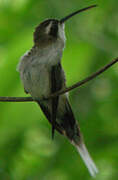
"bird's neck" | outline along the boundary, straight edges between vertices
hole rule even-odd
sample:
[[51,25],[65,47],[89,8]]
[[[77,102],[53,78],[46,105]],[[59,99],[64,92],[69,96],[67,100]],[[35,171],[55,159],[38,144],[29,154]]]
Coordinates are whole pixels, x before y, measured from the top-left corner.
[[42,64],[45,64],[54,65],[60,62],[61,60],[64,47],[64,43],[63,45],[60,43],[54,43],[52,44],[51,44],[47,46],[43,47],[39,46],[35,46],[31,49],[33,50],[31,50],[35,57],[34,59],[36,59],[33,61],[36,61]]

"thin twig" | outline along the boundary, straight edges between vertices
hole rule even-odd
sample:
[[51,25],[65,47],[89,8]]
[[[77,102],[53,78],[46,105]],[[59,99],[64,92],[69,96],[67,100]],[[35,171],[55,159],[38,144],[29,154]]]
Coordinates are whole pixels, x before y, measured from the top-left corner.
[[[108,69],[113,65],[118,62],[118,58],[117,58],[113,60],[108,64],[96,72],[86,78],[81,81],[80,81],[73,85],[69,87],[64,89],[64,90],[59,91],[53,94],[46,98],[47,99],[49,99],[65,93],[72,90],[85,84],[91,80],[95,78],[102,73]],[[40,99],[38,98],[34,100],[34,99],[31,98],[33,97],[0,97],[0,101],[3,102],[29,102],[39,100],[46,100],[44,99]]]
[[33,97],[0,97],[0,102],[28,102],[35,101],[31,98]]
[[96,72],[86,78],[71,86],[65,89],[53,94],[48,97],[49,98],[51,98],[62,94],[72,90],[73,89],[81,86],[93,79],[95,78],[102,73],[108,69],[113,65],[118,62],[118,58],[117,58],[113,60],[108,64]]

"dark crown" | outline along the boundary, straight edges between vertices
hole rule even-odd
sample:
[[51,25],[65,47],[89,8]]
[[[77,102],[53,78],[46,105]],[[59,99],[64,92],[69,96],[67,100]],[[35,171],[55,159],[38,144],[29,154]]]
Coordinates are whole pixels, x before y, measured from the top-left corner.
[[[34,40],[35,44],[40,44],[40,42],[43,43],[41,42],[45,43],[46,40],[46,42],[49,41],[56,39],[58,34],[58,25],[59,21],[55,19],[48,19],[44,21],[37,26],[34,33]],[[49,31],[46,35],[46,28],[48,28],[49,26]]]

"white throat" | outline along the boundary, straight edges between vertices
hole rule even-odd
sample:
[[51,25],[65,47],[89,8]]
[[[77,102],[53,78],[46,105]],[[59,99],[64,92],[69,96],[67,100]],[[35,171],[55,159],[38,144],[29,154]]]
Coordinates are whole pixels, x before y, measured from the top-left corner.
[[59,23],[59,27],[58,34],[61,40],[64,41],[64,44],[66,40],[65,31],[65,25],[63,24],[60,25]]

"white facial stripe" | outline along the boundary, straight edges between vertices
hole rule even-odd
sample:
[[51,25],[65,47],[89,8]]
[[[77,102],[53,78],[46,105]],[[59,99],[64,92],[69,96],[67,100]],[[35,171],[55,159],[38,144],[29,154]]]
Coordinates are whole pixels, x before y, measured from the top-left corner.
[[65,41],[66,40],[65,33],[65,29],[64,31],[65,25],[63,24],[60,25],[59,23],[59,29],[58,33],[60,38]]
[[49,34],[52,24],[52,20],[46,28],[46,34]]

